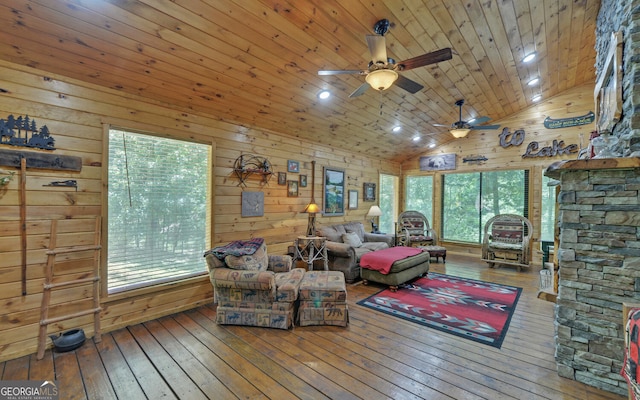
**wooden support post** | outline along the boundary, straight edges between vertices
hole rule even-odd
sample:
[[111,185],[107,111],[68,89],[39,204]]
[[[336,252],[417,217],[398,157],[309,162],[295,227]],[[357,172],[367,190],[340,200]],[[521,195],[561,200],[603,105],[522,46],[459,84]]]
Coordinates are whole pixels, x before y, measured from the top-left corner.
[[19,192],[20,208],[20,224],[21,246],[21,273],[22,293],[23,297],[27,294],[26,283],[27,255],[27,243],[26,220],[26,158],[22,157],[20,161],[21,174],[20,175],[20,188]]

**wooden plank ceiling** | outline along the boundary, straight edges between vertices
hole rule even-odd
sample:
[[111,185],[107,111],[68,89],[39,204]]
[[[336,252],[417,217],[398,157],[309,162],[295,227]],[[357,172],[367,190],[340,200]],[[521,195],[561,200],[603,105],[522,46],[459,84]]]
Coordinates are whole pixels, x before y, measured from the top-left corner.
[[[189,112],[211,115],[237,124],[270,130],[395,161],[426,151],[426,145],[433,142],[438,145],[454,140],[445,127],[433,127],[433,123],[449,125],[459,119],[455,100],[464,99],[463,120],[489,115],[494,122],[532,105],[532,97],[540,93],[546,99],[574,86],[595,81],[595,21],[601,2],[596,0],[391,0],[387,1],[269,0],[0,0],[0,58],[5,60],[160,101]],[[366,69],[371,57],[365,39],[379,19],[388,19],[391,25],[385,37],[389,57],[400,61],[450,46],[455,53],[452,60],[400,72],[425,87],[414,95],[396,86],[380,93],[371,88],[358,98],[347,97],[364,82],[364,75],[344,75],[318,76],[317,70]],[[334,92],[332,98],[322,101],[316,97],[321,88]],[[524,55],[535,50],[538,58],[528,65],[522,62]],[[526,84],[532,77],[540,77],[540,83],[531,87]],[[403,127],[397,134],[390,131],[395,125]]]

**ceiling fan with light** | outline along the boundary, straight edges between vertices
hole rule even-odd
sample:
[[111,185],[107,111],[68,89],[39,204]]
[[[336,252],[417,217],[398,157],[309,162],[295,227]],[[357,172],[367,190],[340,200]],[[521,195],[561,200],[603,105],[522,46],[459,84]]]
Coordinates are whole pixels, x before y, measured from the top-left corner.
[[490,118],[486,116],[479,117],[472,119],[474,120],[466,121],[462,120],[462,106],[465,100],[461,99],[455,102],[455,105],[459,107],[459,120],[450,125],[433,124],[433,126],[444,127],[450,127],[450,132],[455,138],[459,138],[466,137],[470,130],[492,130],[499,129],[501,125],[478,125],[486,122],[490,120]]
[[410,79],[398,74],[398,71],[404,71],[452,59],[452,52],[451,48],[446,48],[438,50],[405,60],[397,63],[392,59],[387,57],[387,51],[384,35],[388,30],[390,23],[386,18],[377,22],[374,27],[374,31],[377,35],[366,35],[367,44],[372,58],[366,70],[324,70],[318,71],[318,75],[359,74],[360,75],[365,75],[365,82],[348,96],[355,97],[362,95],[369,87],[382,92],[392,86],[394,83],[401,88],[413,94],[423,89],[424,86]]

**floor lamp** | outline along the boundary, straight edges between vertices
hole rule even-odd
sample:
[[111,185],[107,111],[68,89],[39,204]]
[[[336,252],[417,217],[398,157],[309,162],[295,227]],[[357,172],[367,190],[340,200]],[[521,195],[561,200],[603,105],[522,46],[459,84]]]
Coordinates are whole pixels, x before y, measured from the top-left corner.
[[315,161],[312,161],[312,170],[311,189],[312,193],[311,197],[311,201],[305,208],[303,212],[309,214],[307,231],[306,233],[307,237],[315,236],[316,232],[315,225],[316,215],[320,210],[319,206],[316,204],[314,195],[315,183]]

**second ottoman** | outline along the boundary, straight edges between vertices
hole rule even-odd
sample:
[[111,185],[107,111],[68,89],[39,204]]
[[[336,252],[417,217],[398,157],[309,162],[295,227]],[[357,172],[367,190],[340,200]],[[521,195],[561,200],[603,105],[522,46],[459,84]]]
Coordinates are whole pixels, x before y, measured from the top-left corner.
[[348,322],[348,310],[346,300],[347,295],[345,281],[343,272],[339,271],[307,271],[304,276],[300,285],[299,292],[299,296],[300,302],[298,312],[298,323],[301,326],[318,325],[326,325],[347,326]]

